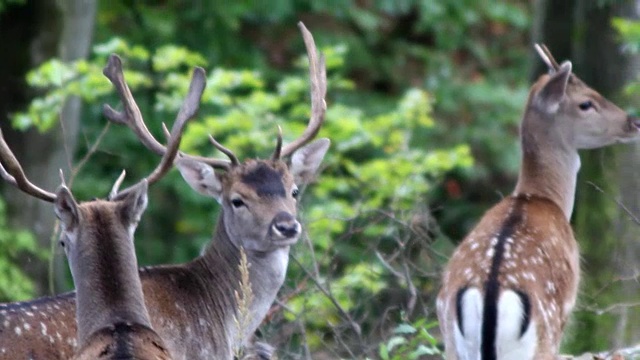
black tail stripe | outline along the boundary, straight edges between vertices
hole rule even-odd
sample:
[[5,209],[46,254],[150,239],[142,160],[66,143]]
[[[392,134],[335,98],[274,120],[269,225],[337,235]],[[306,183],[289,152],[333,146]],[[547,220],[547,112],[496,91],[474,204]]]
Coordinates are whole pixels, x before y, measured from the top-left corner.
[[485,285],[485,295],[483,313],[482,329],[481,352],[481,360],[495,360],[497,356],[495,344],[496,339],[497,321],[497,304],[500,288],[498,280],[499,272],[503,257],[506,240],[513,235],[517,227],[522,222],[522,208],[526,199],[520,198],[516,198],[511,213],[504,222],[497,237],[497,241],[494,247],[494,252],[491,267],[487,281]]

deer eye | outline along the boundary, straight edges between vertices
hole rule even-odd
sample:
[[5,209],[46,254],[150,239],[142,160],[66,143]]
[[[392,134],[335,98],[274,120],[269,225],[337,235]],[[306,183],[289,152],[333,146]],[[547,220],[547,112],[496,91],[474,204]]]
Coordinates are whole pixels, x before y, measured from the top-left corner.
[[292,191],[292,197],[297,199],[299,195],[299,189],[295,188]]
[[579,104],[579,108],[583,111],[586,111],[592,108],[593,108],[593,103],[590,99]]
[[239,207],[245,206],[245,205],[244,201],[239,198],[235,198],[231,200],[231,204],[236,208],[241,208]]
[[59,243],[62,248],[66,248],[64,247],[66,246],[65,241],[61,240],[60,239]]

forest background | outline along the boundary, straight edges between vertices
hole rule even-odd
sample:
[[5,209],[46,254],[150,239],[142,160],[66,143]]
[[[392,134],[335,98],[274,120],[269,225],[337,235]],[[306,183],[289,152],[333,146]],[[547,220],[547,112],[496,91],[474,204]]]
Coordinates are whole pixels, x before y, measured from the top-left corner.
[[[108,125],[101,113],[103,103],[118,104],[117,96],[101,71],[109,54],[115,52],[124,59],[128,80],[151,132],[160,135],[162,121],[170,125],[186,91],[193,65],[206,68],[209,80],[198,118],[188,126],[181,149],[213,156],[206,136],[210,133],[242,158],[268,156],[280,124],[287,141],[299,136],[309,116],[308,83],[304,47],[296,23],[303,20],[326,57],[329,83],[327,117],[320,134],[333,142],[317,181],[306,189],[301,206],[306,236],[293,249],[286,283],[260,331],[263,339],[278,348],[279,358],[371,358],[394,359],[441,357],[434,305],[441,270],[453,248],[491,205],[513,189],[519,163],[518,125],[530,85],[545,69],[533,51],[533,42],[544,42],[559,60],[570,59],[583,80],[633,113],[640,107],[640,24],[640,1],[596,0],[438,0],[365,0],[182,1],[0,0],[0,126],[30,178],[49,190],[57,188],[59,167],[70,177],[74,193],[79,200],[105,196],[121,169],[126,169],[131,182],[148,172],[157,160],[125,129]],[[640,145],[628,145],[583,152],[573,223],[582,251],[583,282],[578,304],[562,351],[576,353],[628,347],[640,343],[640,203]],[[56,226],[51,205],[29,198],[3,183],[0,201],[0,301],[15,301],[71,290],[72,284],[55,235]],[[219,206],[190,190],[176,171],[150,189],[150,205],[135,236],[140,264],[183,263],[195,257],[210,238]]]

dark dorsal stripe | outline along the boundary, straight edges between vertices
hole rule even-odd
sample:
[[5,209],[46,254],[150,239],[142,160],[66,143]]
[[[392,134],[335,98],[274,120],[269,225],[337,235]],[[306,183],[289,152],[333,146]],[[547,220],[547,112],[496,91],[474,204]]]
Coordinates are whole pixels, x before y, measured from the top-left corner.
[[497,241],[494,247],[494,254],[489,275],[485,287],[485,295],[483,311],[481,350],[481,360],[494,360],[497,358],[495,342],[496,341],[497,319],[498,312],[497,305],[500,288],[498,278],[504,254],[504,249],[507,239],[511,237],[522,220],[522,213],[524,204],[527,200],[523,197],[515,197],[511,212],[502,225],[499,233],[497,236]]
[[117,323],[113,332],[113,335],[115,339],[115,347],[113,353],[113,359],[126,359],[133,358],[134,354],[133,355],[134,350],[132,345],[133,341],[132,337],[135,336],[135,333],[130,325],[125,324],[121,323]]
[[282,173],[263,163],[259,163],[252,171],[242,175],[242,182],[254,189],[259,196],[279,196],[284,197],[286,194],[282,178]]
[[[114,219],[102,209],[98,207],[91,207],[94,226],[92,228],[93,234],[95,241],[94,245],[99,244],[100,248],[109,251],[101,251],[95,250],[97,257],[95,262],[91,261],[84,265],[95,267],[92,271],[97,272],[99,278],[98,283],[99,295],[108,305],[120,301],[123,294],[122,288],[123,284],[120,283],[121,276],[114,276],[109,269],[115,269],[117,270],[122,268],[122,254],[117,251],[118,247],[118,242],[125,243],[131,240],[119,238],[121,234],[114,230],[115,226],[113,223]],[[83,238],[78,240],[84,241]]]

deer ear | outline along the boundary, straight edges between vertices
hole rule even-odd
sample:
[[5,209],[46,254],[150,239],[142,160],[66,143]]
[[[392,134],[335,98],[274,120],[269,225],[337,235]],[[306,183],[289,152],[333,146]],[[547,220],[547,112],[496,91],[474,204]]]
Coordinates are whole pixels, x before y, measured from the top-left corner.
[[295,183],[300,184],[305,184],[311,181],[328,149],[330,145],[330,140],[326,138],[321,138],[299,149],[292,155],[290,168],[294,178]]
[[565,95],[568,81],[571,74],[572,66],[571,62],[565,61],[554,74],[552,74],[550,78],[538,92],[536,96],[537,103],[543,111],[550,113],[554,113],[558,110],[560,102],[562,101]]
[[56,198],[54,202],[54,209],[57,216],[67,230],[71,230],[76,227],[79,221],[78,208],[76,201],[68,188],[64,185],[59,187],[56,193]]
[[144,179],[134,186],[127,192],[125,197],[117,200],[123,201],[120,209],[122,216],[132,222],[137,223],[146,209],[148,202],[148,183],[146,179]]
[[177,167],[185,181],[195,190],[201,194],[215,198],[219,202],[221,201],[222,191],[222,184],[217,177],[213,168],[205,163],[190,159],[181,158],[176,161]]

